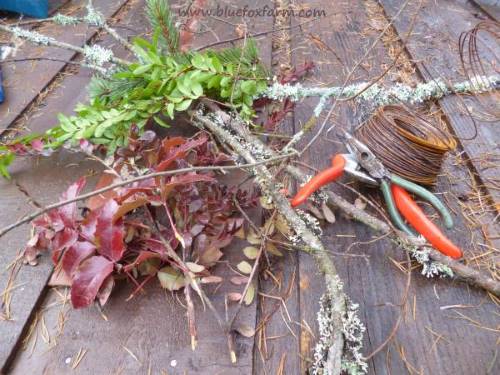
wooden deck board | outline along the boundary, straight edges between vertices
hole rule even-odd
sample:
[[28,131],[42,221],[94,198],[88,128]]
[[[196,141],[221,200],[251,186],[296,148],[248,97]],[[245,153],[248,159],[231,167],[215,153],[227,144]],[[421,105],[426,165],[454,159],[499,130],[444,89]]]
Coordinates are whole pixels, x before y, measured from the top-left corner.
[[[61,304],[63,291],[50,290],[45,297],[45,283],[51,269],[47,257],[42,258],[39,266],[22,268],[16,279],[12,305],[15,322],[0,322],[0,369],[11,354],[18,353],[11,370],[15,374],[38,373],[56,374],[69,373],[78,351],[88,350],[74,373],[158,373],[249,374],[300,373],[309,364],[298,356],[308,358],[317,336],[316,315],[323,284],[316,267],[308,255],[286,254],[283,261],[279,258],[270,270],[283,279],[282,290],[276,290],[272,281],[260,279],[259,291],[283,296],[291,282],[291,295],[285,302],[292,321],[285,325],[284,309],[280,304],[266,325],[270,357],[263,363],[255,339],[237,338],[239,362],[236,366],[230,364],[226,352],[225,340],[210,313],[201,311],[200,303],[196,303],[200,346],[195,352],[191,352],[184,311],[173,296],[151,284],[145,293],[125,303],[132,289],[127,283],[119,286],[105,309],[108,322],[102,319],[97,309],[75,310]],[[494,330],[499,323],[494,314],[497,310],[484,293],[460,283],[443,280],[428,280],[414,272],[404,321],[391,345],[371,360],[369,374],[405,374],[410,365],[425,374],[459,374],[484,373],[488,367],[495,373],[500,371],[499,361],[494,362],[497,335],[495,331],[479,328],[463,318],[460,313]],[[393,265],[391,259],[404,260],[405,256],[388,241],[380,240],[365,246],[360,242],[373,241],[373,232],[337,213],[337,223],[324,226],[324,240],[334,254],[349,252],[345,256],[333,255],[347,292],[360,307],[360,317],[367,326],[364,353],[369,353],[387,337],[397,316],[406,276]],[[310,83],[342,84],[347,71],[361,56],[376,36],[366,34],[367,15],[363,3],[337,3],[329,17],[293,30],[292,36],[293,64],[299,64],[305,60],[313,60],[318,67]],[[81,156],[62,153],[47,159],[22,161],[14,164],[14,180],[24,187],[32,197],[44,204],[54,201],[69,183],[97,166],[81,162]],[[473,185],[466,165],[456,166],[449,157],[437,187],[456,214],[457,228],[450,234],[453,240],[473,252],[481,250],[477,244],[485,242],[499,248],[499,238],[494,225],[494,213],[483,214],[478,220],[493,239],[483,239],[480,226],[470,232],[456,199],[469,194]],[[40,131],[52,125],[58,112],[70,112],[76,103],[86,99],[84,88],[90,76],[89,71],[81,70],[76,74],[67,76],[44,100],[38,111],[31,113],[27,123],[31,129]],[[13,183],[0,181],[2,215],[0,227],[32,209],[26,198]],[[231,24],[214,19],[201,20],[209,31],[196,35],[194,44],[200,46],[212,41],[215,33],[220,40],[236,36],[235,28],[240,20],[230,20]],[[22,226],[2,240],[0,251],[0,265],[7,265],[28,239],[29,226]],[[327,166],[331,155],[344,147],[321,139],[308,154],[305,161],[318,169]],[[376,76],[382,63],[389,61],[386,49],[380,44],[368,58],[368,63],[354,75],[354,82]],[[258,303],[243,309],[240,321],[248,326],[256,323],[276,307],[275,300],[260,298]],[[298,105],[293,118],[279,130],[287,132],[299,129],[314,107],[314,100]],[[347,105],[340,105],[335,117],[339,129],[357,125],[361,113]],[[134,29],[144,31],[145,22],[140,9],[143,0],[131,0],[133,6],[122,21]],[[45,321],[39,320],[24,352],[15,346],[27,332],[30,312],[35,309]],[[272,19],[250,19],[250,32],[273,29]],[[260,49],[266,63],[270,63],[271,47],[270,36],[259,37]],[[226,250],[231,262],[240,260],[243,243],[238,242]],[[213,297],[218,308],[223,309],[223,293],[235,289],[228,282]],[[317,35],[336,52],[337,58],[313,42],[309,33]],[[331,9],[325,0],[317,0],[307,3],[311,7]],[[330,186],[353,201],[355,196],[339,185]],[[61,336],[57,337],[59,316],[67,317]],[[239,3],[257,7],[270,3],[266,0]],[[50,343],[43,343],[44,324],[52,337]],[[8,273],[0,271],[0,286],[6,285]],[[378,201],[376,192],[363,189],[364,193]],[[252,216],[257,223],[261,215],[256,211]],[[453,305],[467,306],[463,308],[440,308]],[[444,335],[439,341],[431,331]],[[314,337],[309,334],[307,326],[313,327]],[[60,165],[61,169],[54,173],[54,165]],[[104,43],[112,43],[106,36]]]
[[[254,360],[253,374],[296,374],[300,366],[300,325],[298,253],[282,249],[283,257],[270,257],[270,264],[264,263],[259,278],[259,290],[261,294],[259,299],[257,320],[258,328],[255,339]],[[273,34],[272,66],[274,75],[279,74],[284,66],[291,64],[291,58],[288,54],[293,31],[289,29],[280,31]],[[276,130],[279,134],[294,135],[294,114],[290,113],[279,126]],[[268,25],[266,29],[281,29],[292,26],[291,17],[287,17],[282,20],[274,20],[274,25]],[[273,138],[268,138],[267,142],[272,142]],[[300,34],[299,29],[294,30]]]
[[[0,132],[12,125],[15,120],[19,118],[27,108],[54,79],[59,71],[67,65],[63,62],[25,61],[7,65],[3,67],[4,85],[6,92],[6,99],[0,108]],[[43,24],[35,30],[64,42],[82,46],[94,36],[96,32],[95,27],[90,30],[85,25],[67,26],[70,32],[61,26],[50,24]],[[75,52],[57,48],[51,48],[26,44],[22,47],[17,55],[16,59],[35,57],[47,57],[64,60],[71,60],[77,55]],[[93,5],[108,18],[115,14],[128,0],[113,1],[107,0],[96,0]],[[76,14],[81,13],[84,7],[85,1],[74,1],[65,6],[63,13]],[[15,89],[23,86],[22,90]]]
[[[495,348],[495,335],[465,324],[455,311],[440,310],[440,306],[463,304],[477,306],[484,302],[483,306],[470,312],[480,321],[495,325],[495,306],[490,302],[485,302],[485,293],[475,290],[470,290],[463,284],[443,280],[433,281],[414,273],[405,318],[392,344],[371,360],[369,373],[383,374],[390,373],[407,373],[409,368],[398,351],[403,349],[408,363],[427,374],[436,374],[484,372],[493,359]],[[344,281],[347,293],[355,303],[360,303],[360,316],[367,327],[363,351],[367,354],[379,346],[390,333],[397,316],[407,277],[393,265],[391,259],[403,261],[405,256],[388,241],[382,240],[367,245],[351,246],[355,242],[373,241],[373,233],[361,225],[338,216],[336,224],[325,226],[325,241],[333,252],[342,253],[349,249],[351,255],[369,255],[369,260],[357,257],[334,256],[340,275]],[[361,3],[354,4],[345,2],[336,6],[336,18],[326,25],[313,24],[303,28],[315,33],[336,52],[337,58],[327,51],[321,53],[306,40],[293,47],[296,52],[296,63],[308,58],[319,64],[319,74],[314,74],[311,84],[318,84],[317,79],[328,84],[342,84],[347,70],[339,64],[337,56],[344,65],[352,67],[362,56],[373,40],[363,32],[367,19]],[[301,322],[306,321],[317,333],[316,322],[317,301],[323,290],[323,282],[317,273],[316,267],[307,255],[300,254],[300,286],[309,286],[300,292]],[[321,140],[307,153],[306,162],[318,168],[326,167],[332,154],[343,147]],[[386,51],[378,46],[365,63],[366,70],[360,69],[352,81],[357,81],[376,76],[380,71],[381,64],[390,62]],[[471,234],[461,215],[456,217],[458,227],[449,235],[453,240],[467,248],[481,237],[477,231]],[[455,177],[453,186],[441,182],[437,191],[447,191],[455,197],[468,188],[470,181],[448,164],[447,169]],[[357,125],[360,120],[359,113],[346,106],[339,105],[335,118],[338,130]],[[295,110],[296,128],[305,121],[315,105],[306,103]],[[307,330],[303,328],[301,338],[301,352],[304,357],[314,342],[309,337]],[[449,345],[442,344],[432,347],[436,338],[429,330],[439,331],[450,341]],[[416,316],[412,318],[413,298],[416,302]],[[461,337],[469,337],[468,342],[460,341],[460,345],[454,345]],[[311,7],[319,7],[324,2],[311,2]],[[457,213],[461,211],[454,202],[451,206]],[[493,222],[494,214],[483,220]],[[361,190],[373,197],[373,192]],[[346,195],[345,188],[340,193]]]
[[[93,163],[85,162],[81,155],[71,154],[63,151],[49,158],[17,160],[12,167],[12,180],[8,181],[3,178],[0,182],[2,215],[0,221],[2,227],[8,225],[15,218],[19,218],[36,208],[27,202],[32,199],[43,205],[55,202],[64,190],[74,181],[76,175],[92,174],[92,170],[100,168]],[[0,369],[4,369],[14,357],[23,334],[29,327],[33,311],[43,299],[46,291],[46,283],[51,273],[52,265],[47,257],[42,257],[36,267],[23,266],[15,278],[14,285],[21,285],[13,291],[12,304],[12,321],[0,323]],[[87,100],[85,88],[91,77],[91,73],[86,69],[82,69],[77,75],[67,74],[62,83],[31,111],[26,120],[28,128],[39,132],[46,130],[57,122],[57,113],[61,112],[71,114],[76,104]],[[0,254],[0,264],[6,265],[13,261],[17,253],[23,249],[29,237],[30,227],[25,225],[6,235],[3,242]],[[2,270],[0,274],[0,284],[4,289],[11,274]],[[26,191],[29,197],[20,192],[16,184]],[[12,95],[17,95],[17,89]]]
[[[340,276],[344,283],[346,292],[354,302],[360,304],[360,317],[367,326],[363,351],[368,353],[375,349],[389,333],[397,311],[394,307],[380,307],[382,303],[397,304],[405,283],[405,277],[392,269],[388,257],[401,258],[400,254],[386,241],[379,241],[367,246],[350,247],[355,241],[364,242],[373,240],[373,233],[364,226],[347,219],[337,212],[337,221],[333,224],[325,224],[323,240],[326,245],[332,252],[339,255],[332,255]],[[346,1],[337,3],[333,17],[304,27],[304,37],[294,39],[294,61],[296,65],[306,60],[312,60],[317,66],[315,73],[307,83],[313,85],[324,83],[330,85],[342,85],[351,67],[360,60],[373,40],[362,36],[367,18],[362,2],[354,4]],[[300,321],[305,322],[301,332],[301,354],[303,359],[311,358],[314,345],[318,336],[316,316],[319,306],[318,301],[324,291],[324,282],[310,256],[300,253],[299,258],[300,280]],[[318,142],[305,156],[305,162],[319,169],[329,166],[331,156],[338,152],[345,152],[343,145],[328,141],[322,136]],[[337,124],[332,136],[338,131],[351,129],[358,124],[360,117],[350,106],[339,103],[330,124]],[[377,47],[367,60],[366,67],[358,69],[352,77],[353,82],[379,75],[383,49]],[[312,113],[317,100],[303,102],[295,111],[295,125],[297,131]],[[383,372],[385,365],[383,356],[378,356],[369,362],[371,373]],[[353,201],[355,197],[340,186],[331,183],[328,188],[336,191]],[[332,49],[330,50],[319,43],[312,43],[311,34]],[[324,7],[324,1],[311,2],[311,7]],[[305,371],[309,365],[309,361],[302,361],[301,371]],[[391,370],[399,374],[402,366],[398,364]],[[310,334],[307,326],[312,327],[314,336]],[[349,248],[349,253],[342,255]]]
[[[182,373],[189,369],[189,373],[231,373],[236,367],[244,373],[251,373],[253,352],[253,338],[237,337],[238,364],[234,366],[230,363],[225,340],[210,312],[202,310],[201,304],[197,304],[197,325],[199,336],[199,346],[195,352],[191,351],[184,310],[173,295],[167,295],[156,285],[151,285],[147,290],[147,296],[140,296],[129,302],[124,301],[133,289],[123,285],[105,310],[110,321],[103,321],[96,310],[72,311],[68,316],[64,332],[57,340],[58,346],[46,353],[48,345],[39,340],[32,351],[20,351],[13,367],[13,373],[23,373],[34,366],[56,374],[69,370],[65,358],[72,357],[81,348],[87,348],[90,341],[95,343],[78,369],[82,373],[99,373],[104,366],[106,371],[118,371],[146,373],[150,367],[155,373],[165,369],[169,373]],[[35,123],[51,123],[59,111],[71,110],[77,102],[85,100],[85,91],[78,89],[85,86],[89,78],[89,72],[82,70],[75,75],[67,77],[57,89],[53,91],[47,99],[45,109]],[[143,30],[147,22],[143,15],[143,1],[138,1],[123,22],[134,29]],[[203,20],[221,39],[234,36],[235,28],[212,20]],[[255,302],[254,305],[243,309],[238,318],[238,322],[251,327],[255,326]],[[228,283],[218,290],[213,302],[222,314],[224,310],[224,294],[236,288]],[[241,249],[244,244],[235,242],[227,251],[229,261],[235,264],[242,259]],[[44,315],[49,327],[55,327],[59,314],[59,309],[51,309]],[[27,173],[16,173],[17,166],[14,177],[34,189],[33,182]],[[195,41],[195,45],[203,45],[209,42],[212,34],[203,32]],[[270,43],[263,39],[260,46],[265,63],[266,56],[270,57]],[[45,301],[45,305],[57,299],[57,292],[51,290]],[[48,181],[41,181],[34,196],[44,196],[43,187]],[[228,275],[229,269],[221,264],[218,273]],[[107,336],[106,341],[100,338],[101,332],[117,332]],[[139,333],[149,331],[156,333],[143,339]],[[128,349],[140,358],[137,362],[124,348]],[[42,162],[48,167],[55,162],[52,158]],[[258,224],[261,216],[257,211],[253,216]],[[29,347],[38,339],[32,336]],[[177,362],[177,369],[171,365],[173,359]],[[46,198],[50,200],[57,194],[51,194]],[[240,178],[232,174],[233,182]],[[57,184],[64,187],[68,183]],[[28,166],[22,170],[28,172]],[[155,299],[162,302],[153,303]],[[72,92],[77,95],[67,95]],[[49,179],[52,173],[47,173]]]
[[[407,47],[425,81],[442,77],[447,81],[461,81],[465,79],[461,67],[458,50],[458,40],[461,33],[469,30],[482,20],[489,18],[469,2],[465,1],[442,1],[438,3],[428,2],[422,9],[415,25],[414,33]],[[499,125],[498,121],[482,121],[478,119],[481,109],[474,101],[465,101],[456,96],[448,96],[439,101],[442,108],[456,136],[462,139],[461,143],[477,172],[480,176],[487,191],[497,205],[500,201],[498,151],[500,147],[500,134],[497,129]],[[416,9],[416,4],[411,4],[397,19],[394,24],[400,36],[406,35],[409,26],[410,20]],[[398,1],[386,0],[381,0],[385,10],[389,17],[393,17],[401,6]],[[478,129],[478,133],[476,139],[468,140],[474,133],[474,124],[464,108],[464,104],[469,107],[470,112],[474,114]],[[482,37],[478,47],[484,49],[483,43],[488,43],[488,47],[495,51],[498,47],[498,42]],[[498,93],[482,95],[489,96],[492,101],[498,102]],[[487,164],[482,161],[488,159],[493,161]]]

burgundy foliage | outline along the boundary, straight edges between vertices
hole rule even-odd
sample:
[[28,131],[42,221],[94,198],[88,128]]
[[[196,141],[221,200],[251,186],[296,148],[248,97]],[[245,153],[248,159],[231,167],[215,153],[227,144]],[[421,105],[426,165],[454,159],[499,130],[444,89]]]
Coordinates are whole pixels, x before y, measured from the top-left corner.
[[[294,102],[287,98],[280,105],[278,109],[270,113],[263,125],[266,131],[274,131],[279,123],[285,118],[287,114],[293,111],[295,106]],[[296,83],[302,80],[315,66],[313,62],[308,61],[286,72],[279,75],[278,82],[282,84],[291,84]],[[271,99],[264,97],[254,100],[254,108],[257,109],[274,102]]]
[[278,77],[278,80],[281,84],[294,83],[301,81],[315,66],[313,62],[307,61],[302,64],[296,67],[294,67],[290,70],[288,72],[284,73]]
[[[196,276],[208,280],[221,280],[211,276],[209,269],[223,256],[223,248],[230,244],[236,232],[241,228],[243,221],[235,205],[235,200],[243,207],[255,206],[256,196],[247,192],[225,186],[217,178],[215,172],[192,172],[147,179],[122,187],[113,189],[86,202],[80,213],[75,202],[49,212],[34,221],[34,235],[28,243],[24,254],[28,261],[33,262],[40,252],[48,250],[57,269],[57,279],[71,285],[71,300],[74,308],[87,307],[97,298],[101,304],[106,302],[114,285],[115,276],[123,274],[137,285],[141,285],[136,279],[144,278],[148,280],[164,267],[179,273],[186,272],[185,262],[196,263]],[[117,150],[112,167],[124,177],[193,166],[219,165],[230,161],[203,132],[190,139],[178,137],[160,140],[151,132],[147,132],[140,137],[131,137],[128,147]],[[83,177],[70,186],[63,195],[62,200],[71,199],[79,195],[85,184]],[[118,177],[104,172],[96,187],[111,185]],[[172,258],[174,250],[182,260],[181,265]]]

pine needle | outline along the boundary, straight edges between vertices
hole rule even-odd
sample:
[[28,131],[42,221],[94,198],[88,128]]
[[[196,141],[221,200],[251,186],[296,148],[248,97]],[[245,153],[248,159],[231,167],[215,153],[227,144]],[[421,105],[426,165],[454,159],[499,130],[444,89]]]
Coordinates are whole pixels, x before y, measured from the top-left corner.
[[146,12],[153,29],[158,35],[158,43],[160,48],[171,54],[176,54],[179,50],[179,33],[175,26],[175,22],[169,7],[168,1],[164,0],[146,0]]

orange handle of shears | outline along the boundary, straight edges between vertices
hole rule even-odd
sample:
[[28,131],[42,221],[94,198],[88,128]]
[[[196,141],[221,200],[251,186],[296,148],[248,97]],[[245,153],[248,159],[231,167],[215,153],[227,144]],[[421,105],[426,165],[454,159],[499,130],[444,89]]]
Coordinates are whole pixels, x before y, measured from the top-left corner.
[[412,198],[407,191],[398,185],[392,184],[391,187],[393,197],[397,208],[409,223],[440,252],[455,259],[462,258],[462,251],[445,236],[441,231],[426,215],[423,211]]
[[343,174],[346,162],[345,158],[340,154],[336,154],[332,159],[332,167],[329,168],[321,172],[315,176],[303,186],[299,190],[291,201],[291,206],[295,207],[301,204],[306,201],[308,197],[323,186],[337,179]]

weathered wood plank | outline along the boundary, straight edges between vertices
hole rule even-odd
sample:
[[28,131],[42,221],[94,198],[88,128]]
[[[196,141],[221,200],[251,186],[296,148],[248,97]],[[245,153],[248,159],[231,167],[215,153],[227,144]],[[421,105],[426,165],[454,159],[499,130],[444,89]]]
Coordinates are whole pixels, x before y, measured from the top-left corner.
[[[39,340],[31,356],[30,351],[20,353],[13,367],[13,373],[23,373],[34,367],[55,373],[68,371],[67,357],[73,358],[80,348],[90,349],[76,371],[83,373],[122,372],[147,373],[150,369],[154,374],[164,370],[170,373],[231,373],[235,372],[252,373],[253,339],[238,337],[237,347],[239,362],[235,365],[231,364],[227,352],[225,340],[210,312],[202,310],[201,304],[196,301],[199,346],[195,352],[191,351],[185,318],[185,311],[174,296],[163,292],[158,285],[150,285],[145,295],[140,295],[129,302],[124,301],[132,290],[130,286],[123,285],[114,294],[105,312],[108,318],[108,322],[102,320],[96,310],[70,311],[63,334],[57,339],[58,345],[47,353],[46,348]],[[89,77],[81,70],[77,75],[65,79],[62,86],[56,90],[48,97],[44,113],[51,120],[60,109],[56,103],[58,98],[65,98],[63,105],[69,112],[74,106],[71,93],[76,92]],[[139,1],[127,16],[123,24],[142,31],[147,24],[142,11],[143,1]],[[234,27],[209,19],[201,19],[202,26],[215,30],[221,39],[234,36]],[[238,318],[238,322],[254,327],[255,322],[256,303],[243,309]],[[224,295],[235,288],[227,282],[213,295],[215,305],[222,314],[224,310]],[[235,264],[243,258],[240,249],[244,246],[240,240],[226,250],[228,261]],[[47,312],[44,316],[49,327],[56,326],[59,311],[55,309]],[[270,45],[264,39],[261,44],[265,64],[270,60]],[[195,39],[195,45],[205,45],[209,40],[210,33],[203,33]],[[46,305],[57,299],[57,293],[50,290]],[[217,273],[227,275],[229,271],[225,264],[221,264]],[[261,215],[257,212],[253,217],[258,224]],[[232,174],[233,182],[242,179]],[[127,350],[137,355],[137,362]],[[32,336],[29,346],[33,344],[36,337]],[[79,100],[85,100],[83,91]]]
[[[279,258],[271,257],[271,264],[265,262],[260,274],[259,289],[260,295],[258,309],[257,323],[259,328],[256,333],[254,355],[254,374],[293,374],[298,373],[300,366],[299,346],[300,342],[300,323],[298,277],[298,253],[293,251],[282,250],[284,256]],[[273,74],[277,75],[291,65],[290,40],[292,30],[284,28],[291,27],[291,17],[282,14],[274,17],[274,27],[267,26],[266,29],[280,30],[265,37],[273,40],[272,57],[272,66]],[[275,132],[287,135],[294,135],[294,129],[293,112],[280,125]],[[275,9],[286,9],[288,3],[280,1],[274,4]],[[268,142],[284,142],[269,137]]]
[[[336,3],[335,12],[331,12],[324,1],[315,1],[309,4],[312,8],[328,10],[329,18],[303,26],[303,34],[293,38],[294,61],[296,65],[306,60],[313,61],[317,67],[308,84],[341,85],[350,70],[363,55],[373,39],[361,37],[367,18],[362,3],[340,2]],[[344,256],[333,256],[339,275],[344,282],[346,292],[355,302],[360,304],[360,317],[367,326],[369,332],[365,335],[364,350],[368,354],[383,339],[396,315],[396,310],[392,308],[380,308],[375,305],[385,300],[396,305],[405,279],[396,273],[385,271],[385,278],[377,273],[389,269],[389,260],[378,250],[388,244],[380,240],[369,247],[354,247]],[[319,300],[324,291],[324,279],[318,274],[317,266],[309,255],[300,254],[299,259],[301,323],[301,371],[305,372],[310,365],[309,361],[318,336],[318,329],[316,315],[319,308]],[[334,253],[343,254],[353,242],[364,242],[373,240],[372,234],[362,226],[337,214],[337,220],[335,224],[325,226],[323,239],[328,248]],[[307,163],[319,169],[327,167],[333,154],[337,152],[344,152],[343,146],[321,137],[304,158]],[[358,123],[359,118],[355,110],[347,105],[339,104],[330,124],[337,123],[336,131],[352,129]],[[380,70],[380,49],[376,49],[368,58],[363,68],[358,69],[353,76],[353,82],[375,76]],[[313,112],[317,100],[307,100],[295,110],[295,124],[297,131]],[[375,358],[369,362],[371,372],[378,372],[380,367]],[[340,192],[353,200],[353,195],[333,184],[329,188]],[[311,134],[298,148],[302,147],[310,140]],[[378,288],[371,287],[381,282],[381,295]],[[397,252],[390,250],[389,254],[397,258]],[[350,255],[365,255],[370,259]],[[394,285],[391,291],[384,285]]]
[[[0,181],[1,190],[0,203],[3,214],[0,221],[2,227],[34,209],[33,205],[28,204],[28,198],[22,194],[16,186],[17,184],[27,191],[31,197],[41,204],[47,204],[56,200],[68,185],[74,180],[76,175],[90,173],[90,168],[96,166],[87,162],[83,163],[81,155],[73,155],[63,152],[47,159],[18,161],[13,165],[12,172],[13,181]],[[32,310],[43,296],[46,282],[51,272],[52,267],[48,258],[42,257],[37,267],[22,267],[15,279],[14,286],[21,286],[14,290],[11,304],[13,321],[3,322],[0,326],[0,364],[2,369],[11,360],[22,331],[27,328]],[[44,130],[55,124],[57,112],[71,113],[76,103],[87,100],[84,89],[90,78],[90,73],[85,70],[79,76],[75,76],[64,82],[63,87],[58,89],[53,96],[49,96],[41,103],[41,109],[39,113],[32,113],[33,118],[28,122],[29,126],[36,131]],[[29,226],[24,225],[6,236],[2,242],[2,250],[0,254],[0,264],[6,265],[13,261],[16,253],[22,249],[29,237]],[[3,270],[0,274],[0,284],[3,288],[8,286],[9,273]],[[72,91],[74,95],[67,95]]]
[[[464,324],[464,320],[456,318],[465,311],[446,308],[451,305],[479,306],[485,299],[484,293],[477,290],[469,290],[465,285],[444,280],[428,280],[414,273],[409,293],[409,301],[405,310],[404,320],[391,345],[369,360],[369,373],[385,374],[417,373],[436,374],[484,372],[494,358],[496,334]],[[376,240],[367,228],[338,216],[337,222],[324,228],[325,241],[333,252],[340,253],[348,252],[343,256],[335,256],[335,261],[347,293],[355,303],[360,303],[360,317],[367,327],[363,352],[368,354],[379,346],[390,333],[399,313],[399,307],[406,283],[406,275],[395,267],[392,260],[405,261],[406,257],[387,240]],[[298,61],[309,58],[319,65],[319,72],[310,83],[342,84],[347,72],[363,55],[366,49],[379,34],[366,33],[368,18],[364,8],[367,4],[362,2],[352,3],[336,3],[334,19],[324,23],[304,26],[305,33],[313,32],[335,51],[337,57],[327,50],[319,51],[308,40],[293,45]],[[300,295],[301,311],[301,321],[306,321],[312,328],[317,338],[316,314],[318,307],[317,302],[323,290],[323,282],[310,258],[300,253],[300,284],[303,288]],[[329,142],[323,136],[308,153],[306,162],[318,168],[327,167],[331,155],[343,149],[341,145]],[[381,44],[363,63],[363,68],[354,75],[354,81],[375,77],[382,71],[381,65],[391,62]],[[359,123],[363,107],[354,109],[339,104],[333,119],[337,130],[351,129]],[[449,237],[468,248],[481,234],[477,232],[471,233],[462,216],[456,216],[457,226]],[[478,308],[471,308],[464,313],[492,328],[497,324],[493,313],[496,306],[489,302]],[[447,191],[451,198],[469,190],[466,167],[462,165],[462,179],[455,180],[452,185],[440,183],[438,191]],[[302,104],[296,111],[296,127],[305,122],[315,106],[313,101]],[[301,354],[308,357],[315,340],[304,328],[301,333]],[[332,184],[330,188],[337,190],[350,199],[355,199],[346,190]],[[376,191],[361,190],[377,202],[380,198]],[[309,2],[310,8],[325,6],[323,1]],[[452,209],[459,213],[458,203],[450,198]],[[452,176],[459,176],[456,170],[451,169],[448,162],[447,167]],[[443,335],[449,342],[439,339],[430,330]],[[302,370],[310,364],[305,361]]]
[[[3,65],[4,85],[6,92],[6,99],[0,108],[0,131],[4,130],[20,117],[28,106],[37,98],[39,93],[53,81],[57,74],[67,64],[62,62],[52,62],[48,64],[43,61],[38,62],[26,61]],[[69,26],[63,27],[47,23],[38,27],[36,31],[68,43],[81,46],[95,36],[96,32],[95,28],[88,29],[86,25]],[[47,57],[64,60],[71,60],[76,56],[76,52],[55,48],[48,48],[26,44],[16,56],[16,60],[31,57]],[[116,13],[128,0],[111,1],[107,0],[98,0],[94,2],[95,8],[101,11],[107,19]],[[81,14],[84,10],[85,1],[81,0],[67,5],[60,11],[67,14]],[[23,90],[15,90],[21,86]]]
[[500,22],[500,6],[499,8],[500,3],[496,2],[495,6],[491,1],[487,1],[475,0],[473,2],[487,14],[493,19],[497,21],[498,22]]
[[[70,154],[62,152],[49,158],[17,160],[12,167],[12,181],[2,179],[0,183],[0,205],[1,209],[0,226],[4,227],[36,208],[28,202],[32,199],[42,205],[54,202],[77,175],[91,174],[91,168],[96,168],[95,164],[84,161],[81,155]],[[43,298],[46,282],[52,270],[51,261],[46,257],[42,257],[37,267],[22,267],[15,278],[13,286],[17,288],[12,291],[11,310],[12,320],[0,323],[0,369],[4,369],[12,359],[24,329],[28,328],[32,311]],[[54,125],[57,120],[56,115],[60,112],[70,114],[77,103],[86,101],[86,92],[84,88],[90,80],[91,74],[87,69],[83,69],[77,76],[70,76],[51,94],[46,97],[34,108],[27,120],[28,128],[41,132]],[[29,237],[29,226],[25,225],[4,236],[0,253],[0,263],[2,267],[0,274],[0,284],[3,290],[9,287],[10,272],[3,269],[15,259],[17,253],[23,249]],[[25,190],[29,196],[24,195],[21,190]],[[17,95],[18,89],[12,94]],[[7,307],[2,306],[2,312]]]
[[[422,9],[415,25],[414,34],[407,46],[408,51],[415,61],[421,75],[427,81],[441,77],[448,81],[460,81],[465,79],[461,68],[458,47],[458,40],[461,33],[469,30],[486,17],[468,1],[442,1],[438,3],[428,2]],[[500,145],[500,134],[497,130],[499,121],[480,121],[481,106],[471,100],[464,100],[456,96],[443,97],[439,102],[454,132],[461,140],[463,146],[489,194],[497,205],[500,201],[500,193],[498,176],[500,172],[499,164],[495,163]],[[400,36],[406,35],[410,21],[416,9],[416,4],[411,4],[401,15],[394,24]],[[389,17],[394,16],[400,6],[399,1],[381,0],[385,10]],[[484,50],[484,42],[498,55],[499,45],[498,41],[493,41],[481,36],[481,42],[477,45]],[[465,104],[469,109],[470,113],[474,114],[476,123],[478,127],[478,133],[476,139],[468,140],[474,133],[474,124],[464,107]],[[498,94],[483,94],[493,102],[498,101]],[[491,160],[485,164],[485,160]]]

